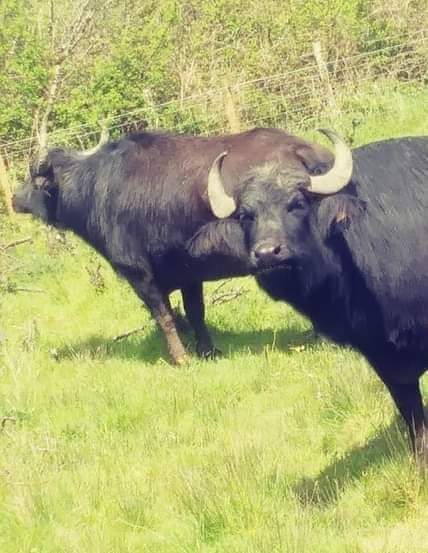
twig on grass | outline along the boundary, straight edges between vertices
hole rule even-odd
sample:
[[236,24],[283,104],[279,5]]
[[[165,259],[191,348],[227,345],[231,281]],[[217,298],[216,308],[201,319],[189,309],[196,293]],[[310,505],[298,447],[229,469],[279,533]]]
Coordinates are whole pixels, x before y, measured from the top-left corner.
[[229,292],[225,292],[221,294],[213,295],[211,298],[211,305],[220,305],[234,300],[248,292],[248,290],[243,288],[238,288]]
[[33,238],[31,237],[25,237],[27,238],[20,239],[9,243],[4,245],[0,245],[0,249],[2,250],[6,250],[16,247],[25,243],[32,242]]
[[113,342],[117,342],[128,337],[141,331],[144,330],[145,326],[141,326],[141,327],[136,328],[123,333],[115,336],[112,339]]
[[46,293],[46,291],[42,289],[38,288],[19,287],[16,287],[12,290],[15,292],[19,292],[38,293]]
[[219,292],[229,281],[227,280],[225,280],[219,284],[214,290],[212,294],[214,296],[219,293]]

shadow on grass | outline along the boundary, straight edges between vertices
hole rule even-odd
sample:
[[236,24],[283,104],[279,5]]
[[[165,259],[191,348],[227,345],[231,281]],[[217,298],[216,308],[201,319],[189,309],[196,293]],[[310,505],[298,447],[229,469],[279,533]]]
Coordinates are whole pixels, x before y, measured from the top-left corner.
[[356,447],[351,450],[342,458],[335,460],[313,479],[303,479],[294,487],[293,491],[301,502],[306,505],[327,506],[336,502],[346,486],[362,477],[367,470],[382,465],[386,461],[397,458],[404,458],[410,454],[410,443],[406,440],[405,425],[397,414],[392,423],[383,429],[374,437],[362,446]]
[[[57,360],[77,358],[89,356],[93,358],[103,358],[110,357],[124,359],[140,359],[146,363],[153,364],[161,358],[169,360],[167,349],[160,332],[153,323],[152,327],[118,341],[113,338],[97,335],[93,335],[84,340],[75,342],[54,351]],[[238,352],[249,353],[260,353],[267,347],[271,347],[281,351],[288,351],[295,346],[306,346],[315,344],[319,342],[318,336],[313,331],[305,331],[291,327],[275,333],[269,330],[256,331],[258,330],[236,332],[229,330],[219,330],[211,329],[214,342],[220,349],[225,357]],[[193,335],[187,322],[183,320],[178,322],[177,326],[187,348],[195,356]]]

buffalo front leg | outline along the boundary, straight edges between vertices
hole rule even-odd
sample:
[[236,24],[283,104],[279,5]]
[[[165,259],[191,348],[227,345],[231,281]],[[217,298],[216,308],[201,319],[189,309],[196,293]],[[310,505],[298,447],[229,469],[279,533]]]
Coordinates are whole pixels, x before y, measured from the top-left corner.
[[203,286],[202,282],[198,282],[181,289],[185,313],[188,320],[194,331],[196,340],[196,350],[198,355],[203,358],[208,358],[213,357],[221,352],[214,347],[212,340],[205,323],[205,309],[203,295]]
[[178,334],[173,316],[171,310],[168,295],[163,293],[158,287],[151,276],[137,278],[126,275],[129,282],[137,294],[144,302],[149,309],[165,337],[169,353],[174,364],[180,365],[186,362],[187,358],[187,354],[185,349]]
[[413,449],[418,459],[428,468],[428,422],[425,417],[422,396],[420,390],[419,380],[408,383],[399,383],[383,380],[391,394],[400,413],[404,419],[408,427]]

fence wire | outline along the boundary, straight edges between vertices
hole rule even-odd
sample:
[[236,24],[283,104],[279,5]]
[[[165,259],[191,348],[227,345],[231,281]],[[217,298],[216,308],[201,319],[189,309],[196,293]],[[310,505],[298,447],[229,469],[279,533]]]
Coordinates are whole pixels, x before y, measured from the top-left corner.
[[[109,128],[112,136],[147,129],[161,129],[198,134],[220,133],[259,125],[270,126],[281,126],[295,131],[307,128],[323,114],[327,112],[336,117],[344,114],[347,108],[342,100],[359,91],[362,86],[374,86],[380,81],[420,84],[428,83],[428,30],[424,29],[415,33],[405,41],[398,42],[396,36],[391,40],[392,44],[366,52],[325,61],[323,67],[313,61],[295,70],[232,84],[180,99],[175,99],[159,104],[149,105],[116,115],[109,119]],[[100,129],[85,125],[53,130],[49,138],[50,143],[84,148],[96,139]],[[35,145],[35,136],[0,144],[0,153],[10,162],[21,160],[29,157]]]

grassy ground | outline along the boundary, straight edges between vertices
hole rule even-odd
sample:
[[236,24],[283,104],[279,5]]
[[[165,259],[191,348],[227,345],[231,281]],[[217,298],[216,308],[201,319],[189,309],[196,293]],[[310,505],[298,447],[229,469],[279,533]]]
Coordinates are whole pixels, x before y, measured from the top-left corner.
[[[217,343],[226,355],[218,361],[202,362],[194,358],[186,368],[175,369],[166,363],[166,353],[153,322],[124,282],[119,281],[104,262],[72,236],[63,237],[23,218],[3,232],[2,243],[32,234],[34,242],[16,247],[14,260],[3,259],[3,290],[0,294],[0,549],[1,553],[77,553],[168,552],[428,553],[428,486],[414,466],[390,399],[364,360],[355,353],[324,342],[313,334],[308,323],[285,305],[270,302],[248,278],[228,282],[220,292],[240,290],[240,297],[223,305],[213,304],[218,284],[207,285],[208,319]],[[357,129],[357,143],[392,135],[428,133],[423,108],[428,97],[419,94],[393,97],[388,109],[375,113]],[[143,325],[143,331],[115,343],[114,336]],[[43,292],[17,291],[24,288],[39,289]]]

